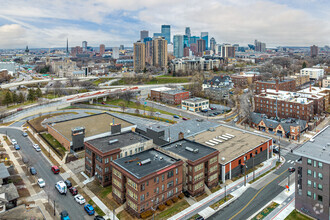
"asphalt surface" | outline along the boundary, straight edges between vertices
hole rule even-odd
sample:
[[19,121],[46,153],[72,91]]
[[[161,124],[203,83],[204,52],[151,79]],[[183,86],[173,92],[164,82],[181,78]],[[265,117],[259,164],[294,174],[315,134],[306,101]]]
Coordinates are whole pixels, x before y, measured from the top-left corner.
[[286,161],[279,169],[274,172],[276,176],[272,176],[267,182],[264,188],[258,189],[251,187],[244,192],[240,197],[230,204],[217,212],[208,219],[212,220],[221,219],[231,219],[240,220],[246,219],[255,215],[257,211],[261,209],[262,207],[273,199],[285,189],[285,187],[278,184],[287,179],[290,174],[292,174],[287,171],[290,166],[294,165],[286,162],[289,160],[294,161],[298,159],[299,157],[288,152],[283,153]]
[[52,173],[51,169],[51,165],[49,161],[45,158],[41,152],[36,152],[34,148],[32,147],[32,143],[29,138],[22,136],[22,131],[17,129],[9,128],[0,128],[0,133],[5,134],[7,133],[10,139],[15,138],[21,148],[20,152],[23,157],[28,158],[30,164],[36,169],[38,178],[43,178],[46,183],[46,187],[44,189],[49,198],[53,202],[55,199],[56,208],[59,213],[64,210],[67,210],[71,219],[75,220],[86,219],[94,219],[88,215],[84,210],[83,206],[74,201],[73,196],[68,192],[66,196],[64,195],[60,195],[58,191],[55,188],[55,183],[63,179],[60,175],[56,175]]

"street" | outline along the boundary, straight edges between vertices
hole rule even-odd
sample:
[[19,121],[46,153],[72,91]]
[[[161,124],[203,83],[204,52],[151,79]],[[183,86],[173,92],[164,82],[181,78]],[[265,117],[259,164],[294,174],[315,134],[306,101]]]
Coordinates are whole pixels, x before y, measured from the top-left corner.
[[49,161],[43,156],[41,152],[36,152],[32,145],[30,139],[22,136],[22,131],[17,129],[7,128],[0,128],[0,133],[5,134],[7,133],[10,139],[15,138],[21,148],[20,152],[22,156],[28,159],[30,164],[36,169],[38,178],[43,178],[46,183],[45,191],[51,201],[56,203],[56,208],[59,213],[64,210],[67,210],[71,219],[75,220],[82,219],[92,219],[84,210],[83,205],[80,205],[74,201],[73,196],[68,192],[66,196],[64,195],[60,195],[58,191],[54,187],[56,182],[63,179],[60,175],[56,175],[52,173],[51,169],[51,165]]
[[[290,166],[293,166],[293,164],[287,162],[297,160],[299,157],[288,152],[287,152],[283,155],[286,161],[282,166],[271,175],[264,177],[265,179],[255,186],[253,185],[249,188],[236,200],[217,212],[208,219],[214,220],[219,219],[246,219],[255,215],[257,211],[283,191],[286,187],[279,185],[282,181],[286,180],[290,174],[294,176],[294,172],[292,174],[287,171]],[[261,185],[264,183],[266,185]]]

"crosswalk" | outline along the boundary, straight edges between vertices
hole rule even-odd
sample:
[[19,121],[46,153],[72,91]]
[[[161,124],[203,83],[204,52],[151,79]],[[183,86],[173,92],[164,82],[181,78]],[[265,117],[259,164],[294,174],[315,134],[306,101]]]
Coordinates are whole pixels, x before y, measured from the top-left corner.
[[295,164],[294,163],[296,162],[293,160],[288,160],[287,163]]

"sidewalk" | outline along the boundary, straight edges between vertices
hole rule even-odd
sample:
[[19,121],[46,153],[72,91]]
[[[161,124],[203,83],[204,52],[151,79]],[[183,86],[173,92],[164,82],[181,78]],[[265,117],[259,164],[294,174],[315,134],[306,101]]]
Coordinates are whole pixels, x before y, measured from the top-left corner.
[[[60,167],[65,171],[60,175],[69,175],[84,191],[94,202],[104,213],[106,213],[105,219],[118,220],[120,220],[115,216],[114,218],[113,212],[109,209],[107,207],[101,200],[99,200],[97,196],[82,183],[74,173],[70,170],[66,164],[65,165],[64,159],[62,160],[52,151],[54,150],[49,149],[48,145],[45,144],[42,139],[39,138],[31,129],[32,128],[28,128],[28,130],[40,143],[43,147],[49,151],[51,156],[60,164]],[[43,154],[46,159],[49,159],[44,154]]]
[[[226,186],[226,194],[234,195],[232,199],[222,205],[216,210],[209,208],[209,206],[223,198],[225,194],[225,189],[223,188],[212,194],[200,201],[192,205],[186,209],[168,219],[173,220],[185,219],[190,217],[197,213],[205,218],[209,217],[213,214],[218,210],[235,200],[247,190],[251,186],[248,182],[254,179],[252,173],[249,175],[247,175],[247,183],[244,187],[244,177],[241,178],[234,182],[233,182]],[[272,168],[276,166],[277,157],[273,157],[267,161],[265,161],[263,166],[255,171],[255,178],[256,178],[266,172]]]
[[[7,144],[3,137],[6,135],[0,135],[0,139],[6,151],[18,172],[19,176],[20,175],[24,182],[28,191],[29,191],[31,197],[34,196],[38,195],[32,186],[32,184],[27,177],[25,173],[21,167],[9,146]],[[46,219],[52,219],[52,218],[48,212],[46,210],[44,205],[40,198],[36,200],[35,199],[35,204],[40,208]]]

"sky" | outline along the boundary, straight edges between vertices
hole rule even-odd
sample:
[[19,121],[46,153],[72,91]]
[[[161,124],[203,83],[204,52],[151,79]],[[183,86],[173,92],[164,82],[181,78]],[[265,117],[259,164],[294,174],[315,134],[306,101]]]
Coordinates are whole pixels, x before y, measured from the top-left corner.
[[130,47],[140,38],[140,30],[148,30],[151,37],[154,32],[159,33],[161,24],[170,24],[172,40],[174,34],[184,34],[185,27],[190,26],[192,35],[200,36],[200,32],[209,32],[209,38],[214,37],[217,43],[237,43],[241,45],[253,44],[255,39],[266,43],[267,47],[286,46],[309,46],[314,44],[319,46],[330,45],[330,0],[324,0],[194,0],[51,0],[1,0],[0,15],[0,49],[23,48],[27,45],[31,48],[44,48],[65,47],[67,37],[69,41],[69,47],[80,46],[82,41],[86,40],[90,46],[98,47],[101,43],[109,47],[123,45]]

